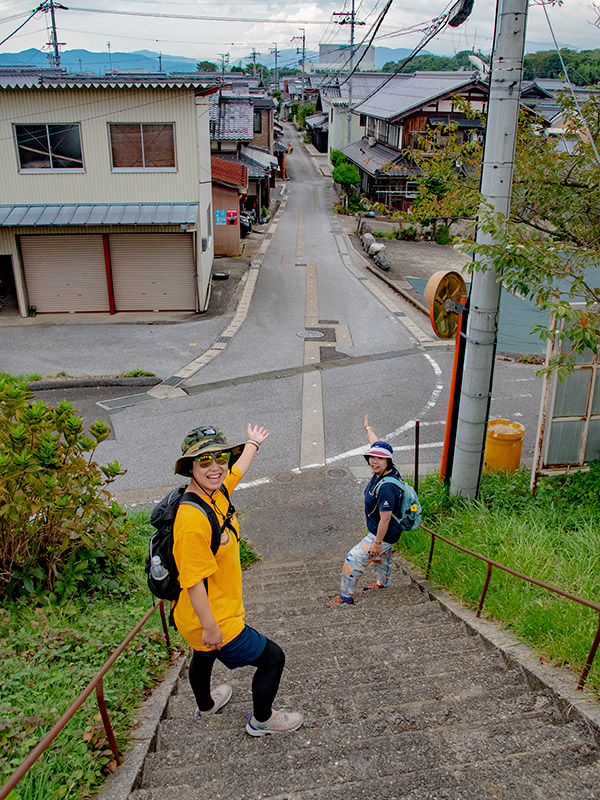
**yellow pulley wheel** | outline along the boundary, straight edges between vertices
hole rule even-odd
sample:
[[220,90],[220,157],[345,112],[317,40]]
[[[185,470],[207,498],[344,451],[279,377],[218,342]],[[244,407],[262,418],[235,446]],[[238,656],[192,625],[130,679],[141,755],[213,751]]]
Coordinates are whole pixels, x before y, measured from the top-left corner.
[[430,307],[430,319],[435,334],[442,339],[451,339],[456,336],[461,298],[466,297],[466,285],[462,276],[457,271],[442,270],[433,274],[428,281],[424,291],[424,296]]

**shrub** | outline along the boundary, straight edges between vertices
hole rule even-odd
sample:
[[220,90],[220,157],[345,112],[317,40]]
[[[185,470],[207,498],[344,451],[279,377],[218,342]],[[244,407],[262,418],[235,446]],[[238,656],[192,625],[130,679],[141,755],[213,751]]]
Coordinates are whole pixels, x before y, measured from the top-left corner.
[[410,226],[406,228],[398,228],[396,232],[396,238],[401,240],[408,241],[416,241],[418,234],[416,227]]
[[433,237],[436,242],[441,245],[446,245],[451,243],[452,239],[450,234],[450,230],[449,226],[445,225],[441,225],[434,231]]
[[33,396],[25,383],[0,382],[0,598],[9,599],[46,593],[49,602],[64,599],[81,589],[98,588],[115,574],[117,558],[121,555],[127,529],[124,513],[111,497],[106,488],[123,471],[117,461],[101,467],[93,459],[96,446],[110,435],[110,427],[102,421],[94,422],[86,435],[82,419],[73,414],[72,403],[63,402],[53,409],[41,401],[31,402]]
[[334,149],[331,151],[330,160],[334,167],[337,167],[339,164],[348,162],[345,156],[340,150]]

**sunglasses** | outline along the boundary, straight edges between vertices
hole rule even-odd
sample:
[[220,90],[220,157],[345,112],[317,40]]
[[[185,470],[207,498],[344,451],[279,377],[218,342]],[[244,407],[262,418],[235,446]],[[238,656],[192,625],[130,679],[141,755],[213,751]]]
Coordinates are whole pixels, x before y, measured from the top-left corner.
[[227,451],[220,451],[222,452],[205,453],[198,456],[193,459],[201,468],[208,468],[212,463],[213,459],[219,465],[224,465],[229,464],[231,453]]

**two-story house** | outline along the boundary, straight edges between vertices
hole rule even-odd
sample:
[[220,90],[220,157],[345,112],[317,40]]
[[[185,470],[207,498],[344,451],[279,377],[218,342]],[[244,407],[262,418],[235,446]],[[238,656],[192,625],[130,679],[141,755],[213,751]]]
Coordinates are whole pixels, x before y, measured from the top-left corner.
[[469,117],[462,108],[461,101],[467,101],[474,111],[486,111],[489,86],[479,78],[479,73],[461,72],[418,72],[401,77],[397,76],[354,107],[354,113],[364,118],[365,134],[360,140],[340,149],[356,167],[361,177],[360,188],[369,198],[395,209],[407,210],[416,192],[416,181],[421,172],[410,157],[410,150],[421,147],[421,141],[426,130],[452,122],[457,124],[459,138],[483,137],[483,125],[480,119]]
[[79,76],[56,70],[1,70],[0,75],[0,252],[5,269],[9,261],[21,315],[59,312],[200,311],[206,307],[213,259],[213,238],[208,96],[217,89],[189,81],[175,81],[165,76]]

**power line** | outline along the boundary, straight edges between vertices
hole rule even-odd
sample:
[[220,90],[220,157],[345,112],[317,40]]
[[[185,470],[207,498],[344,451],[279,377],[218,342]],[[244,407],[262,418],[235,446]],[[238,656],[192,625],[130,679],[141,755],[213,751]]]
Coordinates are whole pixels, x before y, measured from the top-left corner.
[[209,21],[220,22],[224,21],[235,22],[242,22],[258,24],[288,24],[297,26],[300,25],[327,25],[325,21],[294,20],[286,19],[274,19],[250,17],[249,18],[239,17],[196,15],[168,14],[153,12],[138,12],[106,9],[84,8],[69,6],[69,10],[87,13],[96,13],[116,15],[166,19],[170,19],[200,21]]

